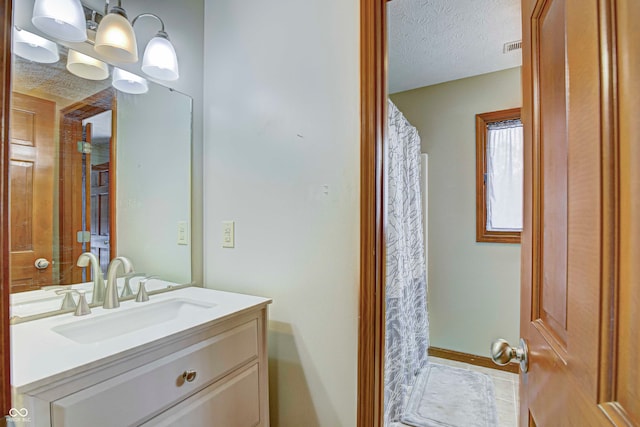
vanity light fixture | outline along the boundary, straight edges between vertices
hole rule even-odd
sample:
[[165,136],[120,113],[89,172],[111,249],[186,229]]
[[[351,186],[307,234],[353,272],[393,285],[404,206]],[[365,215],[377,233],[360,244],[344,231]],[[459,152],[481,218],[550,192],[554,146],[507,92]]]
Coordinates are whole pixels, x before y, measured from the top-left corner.
[[13,32],[13,50],[16,55],[28,60],[40,63],[54,63],[60,60],[57,44],[51,41],[30,32],[14,27]]
[[[98,54],[111,61],[118,63],[136,63],[138,59],[137,41],[133,26],[140,17],[151,17],[157,19],[160,23],[161,28],[146,46],[141,67],[142,71],[151,77],[160,80],[171,81],[179,79],[179,70],[176,52],[165,29],[164,23],[160,17],[151,13],[144,13],[137,16],[130,22],[120,0],[107,11],[110,0],[106,0],[105,14],[100,21],[95,34],[94,49]],[[35,0],[33,16],[32,21],[37,28],[46,33],[62,40],[75,42],[87,40],[87,31],[93,32],[96,26],[94,10],[90,20],[86,22],[84,10],[79,0]],[[82,75],[77,73],[68,67],[69,71],[82,77]],[[104,75],[104,68],[99,68],[103,71],[96,76]]]
[[73,42],[82,42],[87,39],[85,15],[80,0],[35,0],[32,17],[32,22],[36,28],[49,35],[64,41]]
[[116,62],[130,63],[134,63],[138,61],[137,43],[134,31],[132,26],[129,22],[125,11],[121,6],[121,0],[118,0],[117,5],[112,7],[107,15],[102,18],[97,30],[94,49],[101,55]]
[[119,91],[131,94],[143,94],[148,92],[148,84],[147,80],[139,76],[116,67],[114,67],[113,74],[112,85]]
[[162,80],[170,81],[177,80],[179,76],[178,62],[176,52],[174,47],[170,41],[168,35],[165,31],[164,23],[160,17],[150,13],[145,13],[138,15],[132,22],[133,26],[139,18],[146,17],[152,17],[158,20],[161,24],[161,28],[155,36],[150,40],[145,49],[141,68],[143,72],[152,77]]
[[97,59],[71,49],[69,48],[66,67],[69,72],[79,77],[90,80],[103,80],[109,77],[109,69],[107,64]]

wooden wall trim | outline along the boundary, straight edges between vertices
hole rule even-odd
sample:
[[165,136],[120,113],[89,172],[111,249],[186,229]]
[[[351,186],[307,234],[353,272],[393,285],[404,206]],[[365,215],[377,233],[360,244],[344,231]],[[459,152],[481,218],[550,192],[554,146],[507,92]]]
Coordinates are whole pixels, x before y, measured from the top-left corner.
[[[77,151],[77,141],[82,140],[84,120],[106,111],[112,110],[112,141],[110,149],[110,165],[112,169],[112,176],[115,176],[115,168],[116,112],[114,108],[117,98],[115,89],[109,87],[60,110],[60,157],[59,161],[60,179],[60,185],[58,197],[60,223],[59,230],[59,255],[60,283],[74,283],[81,282],[83,268],[76,268],[76,261],[82,252],[82,245],[76,241],[76,232],[82,229],[82,211],[74,208],[82,200],[82,154]],[[115,180],[110,178],[110,228],[110,240],[111,248],[110,259],[114,259],[115,243]],[[90,229],[91,202],[88,196],[86,200],[87,224],[87,229]],[[90,179],[86,179],[86,192],[90,195]]]
[[361,32],[360,36],[361,90],[361,212],[360,283],[357,406],[358,427],[383,427],[384,384],[384,284],[385,272],[384,207],[383,144],[386,127],[386,2],[378,0],[361,0]]
[[519,244],[521,240],[521,232],[517,231],[489,231],[486,226],[487,220],[486,187],[485,176],[487,169],[487,161],[486,157],[487,145],[487,128],[488,124],[503,121],[521,119],[521,108],[511,109],[489,112],[476,115],[476,242],[495,243],[514,243]]
[[3,82],[0,97],[1,112],[0,117],[0,243],[0,317],[0,356],[2,361],[0,365],[0,424],[5,424],[5,418],[11,406],[10,381],[10,337],[9,314],[9,238],[8,234],[9,226],[8,222],[9,188],[7,169],[9,165],[9,130],[11,79],[11,56],[12,0],[1,0],[0,5],[0,15],[2,22],[0,26],[0,73]]
[[429,347],[428,352],[429,356],[456,361],[462,362],[477,366],[509,372],[516,374],[519,374],[519,364],[514,362],[510,363],[505,366],[501,366],[497,365],[488,357],[475,355],[467,353],[435,347]]

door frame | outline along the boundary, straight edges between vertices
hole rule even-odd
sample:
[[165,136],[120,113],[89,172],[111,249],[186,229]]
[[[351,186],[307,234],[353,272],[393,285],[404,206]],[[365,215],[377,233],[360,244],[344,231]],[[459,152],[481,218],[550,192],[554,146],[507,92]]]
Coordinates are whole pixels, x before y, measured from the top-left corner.
[[[384,332],[384,279],[385,275],[384,236],[384,178],[383,174],[386,115],[386,0],[360,0],[360,71],[361,93],[361,144],[360,281],[358,338],[357,423],[358,427],[379,427],[383,426]],[[0,92],[0,214],[1,222],[0,239],[0,412],[5,416],[11,407],[10,376],[9,295],[8,255],[9,251],[8,238],[5,232],[8,228],[8,182],[4,178],[8,165],[8,137],[10,104],[12,0],[0,0],[0,14],[3,18],[0,24],[0,75],[3,83]],[[5,422],[2,415],[0,424]]]
[[361,169],[360,190],[360,277],[358,343],[357,427],[383,427],[384,409],[385,299],[384,287],[385,283],[385,176],[384,172],[387,99],[387,87],[386,4],[388,0],[360,0],[360,71],[361,93],[361,150],[360,165]]
[[12,4],[11,0],[3,0],[0,4],[0,14],[3,18],[0,27],[0,76],[3,82],[0,91],[0,222],[0,316],[1,320],[0,325],[0,419],[0,425],[5,425],[5,418],[11,406],[10,379],[10,337],[9,314],[9,293],[10,281],[8,268],[9,264],[8,213],[9,191],[8,185],[9,180],[5,178],[9,165],[9,127],[11,84],[11,54]]
[[[117,126],[117,96],[114,88],[109,87],[60,110],[60,183],[59,206],[59,242],[60,268],[69,273],[63,277],[61,272],[61,283],[76,283],[82,281],[82,269],[75,268],[75,262],[82,252],[75,237],[77,231],[82,229],[82,212],[74,208],[75,202],[81,198],[82,184],[81,180],[82,154],[78,152],[76,144],[82,138],[82,121],[107,111],[112,111],[111,130],[111,140],[109,150],[110,165],[114,179],[109,179],[109,193],[110,260],[115,257],[117,244],[115,207],[116,201],[116,183],[115,176],[116,166]],[[88,196],[86,202],[86,218],[87,230],[90,230],[91,202]],[[90,177],[86,181],[86,194],[90,194]]]

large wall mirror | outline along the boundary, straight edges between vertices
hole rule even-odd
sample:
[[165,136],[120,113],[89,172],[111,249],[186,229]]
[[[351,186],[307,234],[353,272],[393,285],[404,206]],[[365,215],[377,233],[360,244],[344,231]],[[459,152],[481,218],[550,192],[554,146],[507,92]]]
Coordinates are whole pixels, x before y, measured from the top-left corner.
[[[190,209],[192,102],[190,97],[149,81],[135,95],[112,87],[113,66],[104,64],[104,74],[84,78],[70,72],[87,46],[50,44],[34,57],[27,38],[32,34],[44,37],[30,23],[33,1],[14,2],[14,42],[12,66],[9,184],[10,188],[9,211],[10,281],[12,316],[32,315],[34,307],[20,311],[28,302],[52,300],[38,311],[50,311],[61,297],[52,292],[56,287],[82,283],[91,281],[91,269],[76,266],[79,255],[91,251],[99,260],[104,274],[110,260],[116,256],[125,256],[132,260],[136,271],[157,276],[172,283],[183,284],[191,282]],[[27,40],[22,47],[15,42]],[[134,75],[128,83],[136,83]]]

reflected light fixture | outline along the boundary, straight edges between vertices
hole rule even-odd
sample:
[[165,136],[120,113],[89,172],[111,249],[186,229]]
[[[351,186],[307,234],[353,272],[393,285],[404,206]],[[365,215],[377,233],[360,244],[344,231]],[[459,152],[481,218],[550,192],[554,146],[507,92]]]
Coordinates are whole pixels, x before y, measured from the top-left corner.
[[85,15],[80,0],[36,0],[34,4],[32,19],[34,26],[46,34],[64,41],[73,42],[82,42],[87,39]]
[[107,15],[103,17],[98,27],[95,40],[95,47],[96,52],[113,61],[127,63],[134,63],[138,61],[137,43],[134,31],[132,26],[129,22],[125,11],[121,6],[121,0],[118,0],[117,5],[112,7]]
[[161,24],[161,28],[155,36],[150,40],[145,49],[141,68],[143,72],[151,77],[162,80],[170,81],[177,80],[179,76],[178,62],[176,52],[174,47],[170,41],[168,35],[165,31],[164,23],[160,17],[150,13],[143,13],[135,18],[132,23],[133,26],[140,17],[152,17],[158,20]]
[[144,78],[116,67],[114,67],[113,74],[112,85],[119,91],[132,94],[142,94],[148,92],[148,81]]
[[69,48],[66,67],[69,72],[79,77],[90,80],[103,80],[109,77],[109,69],[107,64],[97,59],[71,49]]
[[17,55],[28,60],[40,63],[54,63],[60,60],[57,43],[53,42],[30,32],[14,27],[13,32],[13,52]]

